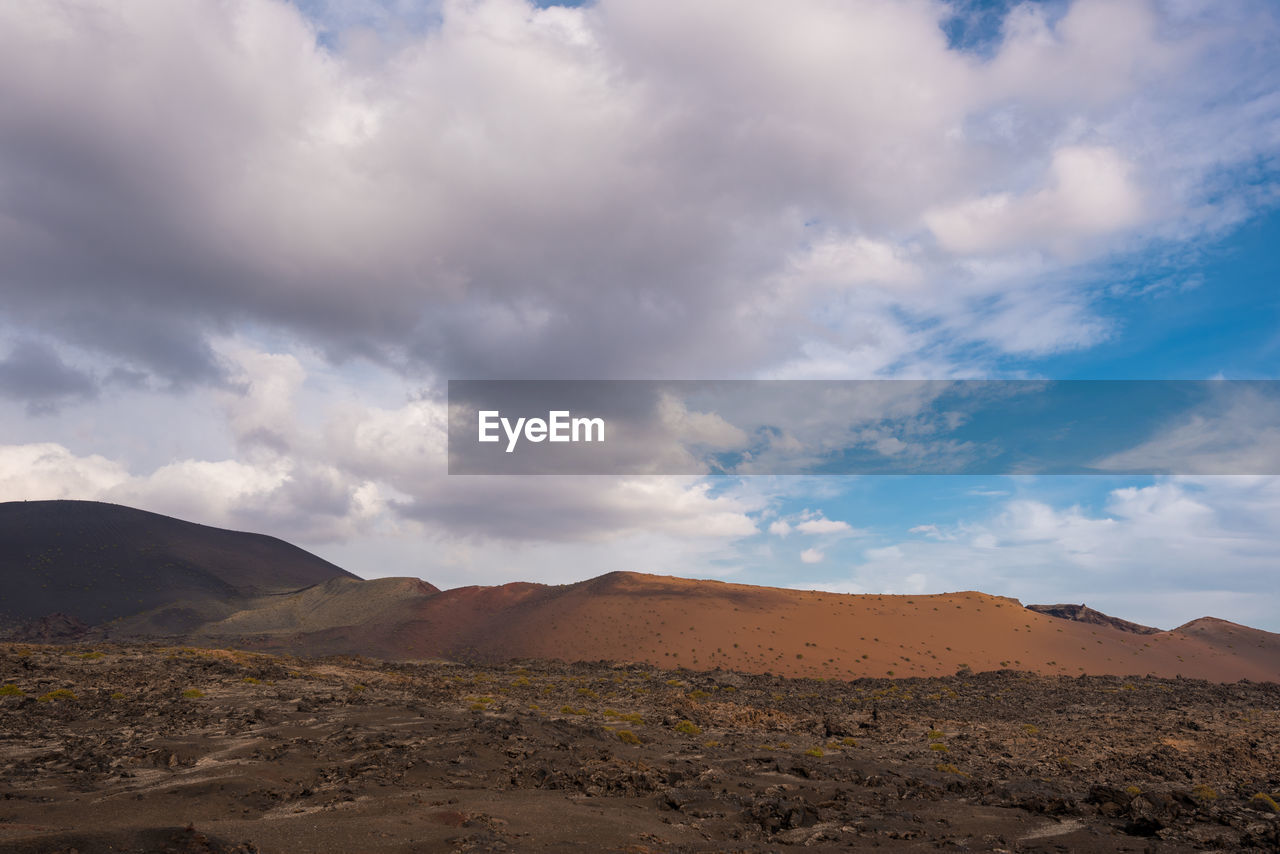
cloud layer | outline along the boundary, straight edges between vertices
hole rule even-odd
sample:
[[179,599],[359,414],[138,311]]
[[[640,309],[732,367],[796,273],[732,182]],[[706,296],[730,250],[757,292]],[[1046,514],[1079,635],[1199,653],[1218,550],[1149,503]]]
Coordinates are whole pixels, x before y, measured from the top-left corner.
[[[11,0],[0,12],[0,498],[95,497],[323,545],[363,574],[416,570],[439,583],[536,578],[563,580],[618,568],[729,574],[762,559],[761,538],[786,533],[787,566],[833,567],[851,547],[863,550],[859,584],[997,586],[1013,556],[1034,554],[1046,569],[1097,560],[1118,574],[1152,552],[1141,504],[1165,493],[1118,494],[1106,518],[1031,500],[972,530],[934,526],[944,539],[865,543],[862,522],[821,507],[830,487],[759,480],[726,485],[685,478],[448,478],[444,473],[445,378],[965,377],[1020,371],[1029,359],[1093,346],[1123,332],[1107,308],[1129,294],[1106,277],[1113,264],[1159,264],[1159,252],[1213,238],[1277,202],[1267,171],[1280,149],[1277,11],[1267,0],[1094,0],[1013,6],[992,33],[956,45],[957,14],[984,32],[992,16],[938,0],[602,0],[585,8],[539,8],[522,0],[447,0],[428,3],[253,0]],[[1218,521],[1166,495],[1157,516],[1220,548],[1187,547],[1207,561],[1237,554],[1218,533],[1253,512],[1276,518],[1266,488],[1244,502],[1205,486],[1198,500]],[[724,439],[724,427],[671,411],[681,428]],[[1177,453],[1195,438],[1185,428],[1149,453]],[[1121,550],[1107,533],[1118,527],[1139,533]],[[1041,528],[1050,548],[1019,535]]]
[[[948,370],[947,348],[978,343],[1011,353],[1045,352],[1096,343],[1108,330],[1062,274],[1147,240],[1205,232],[1263,202],[1219,193],[1234,173],[1275,152],[1274,124],[1259,119],[1274,98],[1266,48],[1276,28],[1264,5],[1078,0],[1056,18],[1046,6],[1015,7],[989,57],[951,48],[942,27],[954,12],[939,2],[696,3],[609,0],[585,9],[536,9],[519,0],[446,1],[434,26],[394,40],[318,39],[319,23],[279,0],[19,3],[0,9],[0,277],[10,318],[171,381],[214,382],[222,375],[209,336],[250,322],[288,328],[337,357],[368,356],[421,376],[616,376],[869,375],[892,370]],[[1205,116],[1224,130],[1208,137]]]

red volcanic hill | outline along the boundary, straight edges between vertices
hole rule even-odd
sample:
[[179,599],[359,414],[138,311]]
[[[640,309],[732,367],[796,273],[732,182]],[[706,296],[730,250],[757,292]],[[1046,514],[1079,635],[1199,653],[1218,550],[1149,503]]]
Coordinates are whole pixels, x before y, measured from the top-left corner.
[[144,611],[153,611],[157,628],[176,633],[241,607],[253,596],[293,591],[335,578],[355,579],[355,575],[275,537],[213,528],[123,506],[89,501],[32,501],[0,503],[0,576],[5,594],[0,597],[0,631],[55,615],[92,626]]
[[260,648],[317,654],[358,652],[396,658],[438,657],[493,661],[514,658],[635,661],[662,667],[717,668],[784,675],[847,679],[865,676],[925,676],[1007,668],[1050,674],[1148,674],[1228,681],[1280,681],[1280,636],[1206,617],[1172,631],[1143,634],[1119,627],[1050,616],[1023,607],[1016,600],[974,592],[921,596],[851,595],[772,588],[617,572],[576,584],[555,586],[519,583],[493,587],[465,587],[440,592],[414,591],[409,579],[383,579],[378,584],[399,584],[398,596],[381,600],[376,621],[293,625],[287,630],[248,636],[232,620],[205,628],[204,641],[239,639]]

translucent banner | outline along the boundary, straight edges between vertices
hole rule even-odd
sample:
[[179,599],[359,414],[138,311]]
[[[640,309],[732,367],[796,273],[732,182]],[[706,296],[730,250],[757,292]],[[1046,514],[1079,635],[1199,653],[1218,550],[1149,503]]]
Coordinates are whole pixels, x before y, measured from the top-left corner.
[[1259,475],[1280,473],[1280,381],[1195,381],[883,380],[861,381],[455,381],[449,381],[449,474],[731,474],[736,475],[893,474],[1214,474]]

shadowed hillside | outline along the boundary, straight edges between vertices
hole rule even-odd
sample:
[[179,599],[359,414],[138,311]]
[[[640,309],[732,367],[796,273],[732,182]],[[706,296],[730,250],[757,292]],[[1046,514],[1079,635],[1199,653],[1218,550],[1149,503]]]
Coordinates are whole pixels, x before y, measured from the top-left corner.
[[118,505],[84,501],[35,501],[0,503],[0,573],[6,594],[0,598],[0,631],[59,612],[93,626],[132,614],[160,609],[154,616],[155,625],[177,633],[209,619],[220,618],[242,606],[247,597],[295,590],[333,579],[355,576],[291,544],[269,536],[218,529]]

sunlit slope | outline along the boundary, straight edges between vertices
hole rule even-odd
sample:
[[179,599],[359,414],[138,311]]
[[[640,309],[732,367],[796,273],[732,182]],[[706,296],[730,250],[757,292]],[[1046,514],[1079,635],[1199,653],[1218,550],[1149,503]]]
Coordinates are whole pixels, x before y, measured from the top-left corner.
[[394,618],[344,631],[332,628],[292,637],[303,651],[354,651],[359,648],[398,653],[399,657],[512,658],[636,661],[665,667],[714,668],[829,678],[947,675],[965,667],[975,670],[1010,668],[1050,674],[1149,674],[1230,681],[1243,679],[1280,681],[1280,636],[1218,621],[1201,620],[1175,631],[1144,634],[1052,617],[1023,608],[1016,600],[972,592],[925,596],[848,595],[769,588],[629,573],[613,573],[578,584],[561,586],[527,584],[460,588],[417,597],[394,610]]

